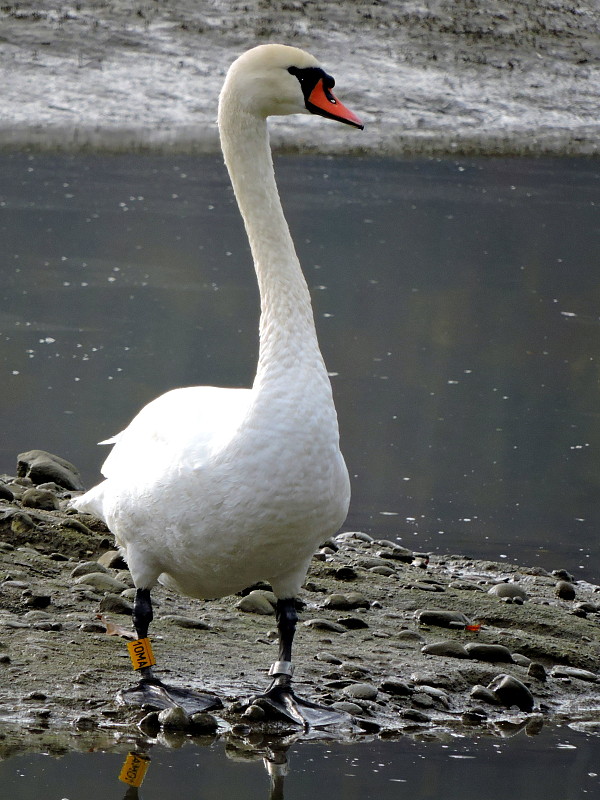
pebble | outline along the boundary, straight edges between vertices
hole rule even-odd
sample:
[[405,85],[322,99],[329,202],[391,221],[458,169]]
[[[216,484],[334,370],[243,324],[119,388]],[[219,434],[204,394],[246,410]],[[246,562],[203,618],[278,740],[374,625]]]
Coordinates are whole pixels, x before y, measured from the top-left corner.
[[363,700],[375,700],[378,695],[378,691],[376,687],[371,684],[365,683],[353,683],[343,689],[344,694],[350,697]]
[[425,609],[417,612],[416,616],[419,624],[424,625],[431,625],[439,627],[451,627],[457,624],[464,626],[469,624],[469,619],[463,613],[451,610],[431,609]]
[[559,665],[552,668],[550,675],[553,677],[566,678],[575,678],[583,681],[592,682],[598,682],[598,676],[596,673],[583,669],[572,667]]
[[120,595],[112,593],[107,593],[101,598],[99,605],[99,610],[103,612],[108,612],[131,616],[133,611],[133,606],[128,600]]
[[359,608],[369,608],[369,601],[361,594],[357,592],[352,592],[344,594],[333,594],[328,597],[323,604],[323,607],[338,610],[353,610]]
[[402,709],[400,712],[400,717],[413,722],[426,724],[430,722],[431,718],[426,714],[416,709]]
[[321,651],[316,653],[315,658],[316,660],[336,665],[340,665],[343,663],[342,660],[333,654],[327,651]]
[[413,694],[411,698],[411,702],[415,705],[422,708],[432,708],[434,705],[434,701],[432,697],[428,694],[422,691],[418,691]]
[[366,543],[373,543],[374,539],[366,533],[360,532],[345,532],[341,533],[334,537],[334,541],[339,542],[346,542],[354,539]]
[[398,678],[391,677],[384,680],[379,687],[382,692],[395,696],[407,696],[412,694],[413,690],[407,683]]
[[320,630],[338,633],[343,633],[348,632],[346,628],[338,623],[333,622],[329,620],[321,618],[315,618],[306,621],[303,623],[305,627],[314,628]]
[[128,589],[127,585],[105,573],[101,572],[96,572],[83,575],[75,579],[75,584],[78,585],[84,584],[91,587],[97,591],[120,592]]
[[337,623],[341,624],[341,625],[350,630],[366,629],[370,627],[367,622],[363,619],[359,617],[353,616],[337,618]]
[[158,715],[158,721],[163,728],[170,730],[189,730],[192,726],[190,717],[180,705],[161,710]]
[[218,721],[212,714],[205,712],[196,712],[191,715],[190,719],[193,731],[196,734],[202,734],[207,735],[215,733],[218,729],[219,726]]
[[25,491],[21,499],[22,505],[25,507],[51,511],[59,509],[59,502],[57,498],[52,492],[41,489],[32,488]]
[[337,569],[333,571],[333,576],[336,580],[345,581],[352,581],[358,579],[358,574],[354,568],[350,566],[344,566]]
[[528,667],[527,673],[529,677],[533,678],[542,682],[546,682],[547,678],[546,668],[541,663],[537,662],[531,662]]
[[526,592],[522,587],[515,583],[500,583],[491,587],[488,592],[490,594],[495,595],[503,599],[518,600],[524,601],[528,599],[528,596]]
[[116,550],[109,550],[104,553],[98,558],[97,563],[106,568],[122,570],[129,569],[120,551]]
[[428,644],[421,648],[421,652],[426,654],[447,657],[464,659],[471,658],[465,647],[459,642],[452,640],[444,640],[437,642]]
[[363,708],[357,704],[350,701],[337,701],[332,704],[332,708],[338,711],[349,714],[354,716],[359,715],[363,713]]
[[368,567],[369,571],[383,576],[388,577],[396,576],[396,571],[390,567],[384,566],[374,566],[372,567]]
[[555,587],[556,595],[561,599],[567,601],[571,601],[575,599],[576,595],[576,591],[574,585],[570,582],[562,580],[564,581],[558,581]]
[[396,545],[389,549],[384,549],[376,553],[377,557],[385,559],[397,560],[406,563],[411,563],[414,558],[414,552],[406,548]]
[[470,695],[473,698],[496,706],[501,704],[499,698],[489,689],[483,685],[477,684],[472,687]]
[[73,578],[77,578],[81,576],[101,572],[109,575],[109,570],[98,562],[96,561],[88,561],[79,563],[71,572],[69,577]]
[[495,677],[487,688],[498,698],[503,705],[509,708],[516,705],[521,711],[529,712],[533,710],[534,704],[534,698],[530,691],[523,683],[513,676],[505,674],[502,674]]
[[210,624],[202,620],[182,615],[172,614],[167,614],[160,617],[161,621],[169,622],[182,628],[202,630],[210,630],[212,629]]
[[51,481],[63,488],[76,491],[84,489],[80,474],[74,465],[62,458],[42,450],[32,450],[18,455],[17,470],[18,477],[27,477],[35,484],[40,484]]
[[465,649],[470,657],[481,661],[494,662],[513,663],[513,658],[509,649],[502,645],[470,642],[465,645]]
[[248,613],[252,613],[264,615],[275,615],[276,596],[271,592],[255,589],[236,603],[236,607],[242,611]]

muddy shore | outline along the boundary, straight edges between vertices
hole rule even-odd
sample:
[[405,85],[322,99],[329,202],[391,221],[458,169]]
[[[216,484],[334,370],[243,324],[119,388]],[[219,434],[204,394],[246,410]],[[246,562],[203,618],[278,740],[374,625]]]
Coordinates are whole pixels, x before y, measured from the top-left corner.
[[551,0],[491,0],[485,4],[454,0],[360,3],[351,0],[274,3],[267,0],[199,4],[193,0],[178,0],[168,3],[81,0],[72,4],[49,0],[4,4],[0,10],[0,57],[9,78],[0,88],[3,113],[0,122],[0,147],[79,151],[213,152],[217,150],[216,107],[218,93],[229,64],[243,51],[254,45],[276,40],[311,50],[334,75],[341,99],[365,119],[364,134],[335,125],[315,125],[312,119],[281,120],[273,125],[273,142],[278,148],[303,152],[354,152],[372,155],[459,154],[524,154],[589,155],[598,153],[600,106],[600,18],[595,0],[581,0],[576,4]]
[[[398,546],[390,529],[390,539],[375,541],[361,532],[342,532],[316,553],[301,594],[302,608],[295,655],[297,691],[309,699],[347,712],[362,723],[336,734],[341,737],[413,735],[444,738],[450,730],[502,736],[525,727],[532,734],[546,723],[561,722],[591,733],[600,733],[600,685],[597,671],[600,623],[600,587],[564,574],[459,556],[415,554]],[[39,746],[40,742],[111,741],[140,737],[139,724],[149,711],[115,702],[118,690],[136,683],[125,644],[133,635],[131,619],[132,579],[115,551],[111,535],[100,521],[66,508],[72,492],[21,464],[20,477],[4,475],[0,484],[0,749],[9,752],[16,742]],[[151,636],[160,677],[168,683],[214,692],[225,707],[213,712],[218,735],[241,736],[256,730],[283,732],[278,722],[248,720],[237,704],[268,685],[267,667],[276,657],[275,622],[269,587],[256,587],[245,595],[204,602],[180,597],[160,587],[153,591],[156,611]],[[141,726],[148,735],[169,735],[156,721],[156,715]],[[170,735],[187,736],[195,732],[188,728]]]

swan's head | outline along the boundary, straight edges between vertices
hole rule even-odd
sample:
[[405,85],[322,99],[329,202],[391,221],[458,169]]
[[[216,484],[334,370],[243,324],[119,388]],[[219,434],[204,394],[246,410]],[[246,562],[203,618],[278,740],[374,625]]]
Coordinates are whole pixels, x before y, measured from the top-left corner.
[[286,115],[297,113],[313,113],[363,129],[363,125],[359,118],[342,104],[331,92],[335,82],[320,66],[315,58],[301,49],[284,45],[268,44],[258,46],[241,55],[230,67],[221,93],[220,106],[227,99],[241,109],[256,116]]

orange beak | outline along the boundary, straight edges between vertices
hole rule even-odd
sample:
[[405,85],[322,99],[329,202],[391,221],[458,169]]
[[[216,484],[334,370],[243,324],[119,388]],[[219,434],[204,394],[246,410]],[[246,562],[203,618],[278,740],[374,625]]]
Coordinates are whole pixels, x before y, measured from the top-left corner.
[[308,109],[314,113],[354,126],[362,130],[364,126],[361,120],[350,110],[343,105],[331,92],[324,84],[323,79],[319,79],[309,96],[306,104]]

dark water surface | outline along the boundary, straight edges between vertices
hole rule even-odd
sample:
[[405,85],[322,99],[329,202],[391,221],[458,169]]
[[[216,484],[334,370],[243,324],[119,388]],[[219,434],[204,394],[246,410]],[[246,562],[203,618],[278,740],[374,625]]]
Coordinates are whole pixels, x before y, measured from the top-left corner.
[[[600,746],[598,738],[585,736],[566,729],[555,729],[530,739],[522,733],[511,739],[449,739],[444,742],[420,742],[407,738],[393,742],[374,742],[368,745],[312,744],[295,745],[288,753],[287,774],[272,793],[268,774],[260,760],[250,761],[231,750],[227,757],[222,743],[205,747],[189,744],[178,750],[155,747],[149,751],[150,764],[139,792],[139,800],[180,797],[188,800],[220,798],[263,800],[388,800],[404,798],[420,800],[503,800],[507,797],[530,800],[561,800],[600,796],[599,760]],[[0,764],[0,795],[11,800],[36,800],[43,797],[52,800],[117,800],[138,798],[118,778],[124,761],[125,753],[72,753],[56,758],[46,754],[16,756]]]
[[[333,379],[344,449],[353,480],[353,503],[346,529],[358,528],[421,550],[460,552],[569,569],[590,580],[600,581],[598,562],[600,417],[598,407],[600,292],[598,256],[600,166],[583,160],[376,161],[282,158],[276,161],[284,204],[312,294],[322,348]],[[0,156],[0,260],[1,470],[13,474],[16,453],[35,447],[55,452],[78,464],[88,485],[95,481],[105,452],[94,443],[120,430],[145,402],[170,387],[193,384],[250,385],[257,355],[258,294],[242,226],[219,158],[5,156]],[[377,742],[367,746],[305,745],[292,748],[285,798],[448,798],[502,800],[508,795],[546,800],[598,796],[599,739],[559,727],[532,739],[522,733],[513,739]],[[260,762],[240,763],[227,758],[222,743],[210,747],[156,748],[140,797],[269,797],[269,780]],[[0,796],[12,798],[122,798],[126,788],[117,781],[123,753],[72,753],[58,760],[47,755],[19,756],[0,764]]]
[[[598,564],[600,416],[599,412],[600,316],[599,238],[600,166],[593,160],[378,161],[353,159],[279,158],[276,166],[284,204],[312,294],[322,349],[333,378],[344,450],[353,480],[353,501],[346,529],[359,528],[419,549],[525,561],[549,568],[566,567],[589,579],[600,579]],[[4,156],[0,156],[0,267],[2,271],[0,357],[2,373],[0,471],[13,472],[17,452],[36,447],[56,452],[81,467],[87,486],[96,481],[105,451],[94,444],[122,429],[145,402],[167,389],[188,384],[250,385],[257,356],[258,295],[245,237],[220,158]]]

